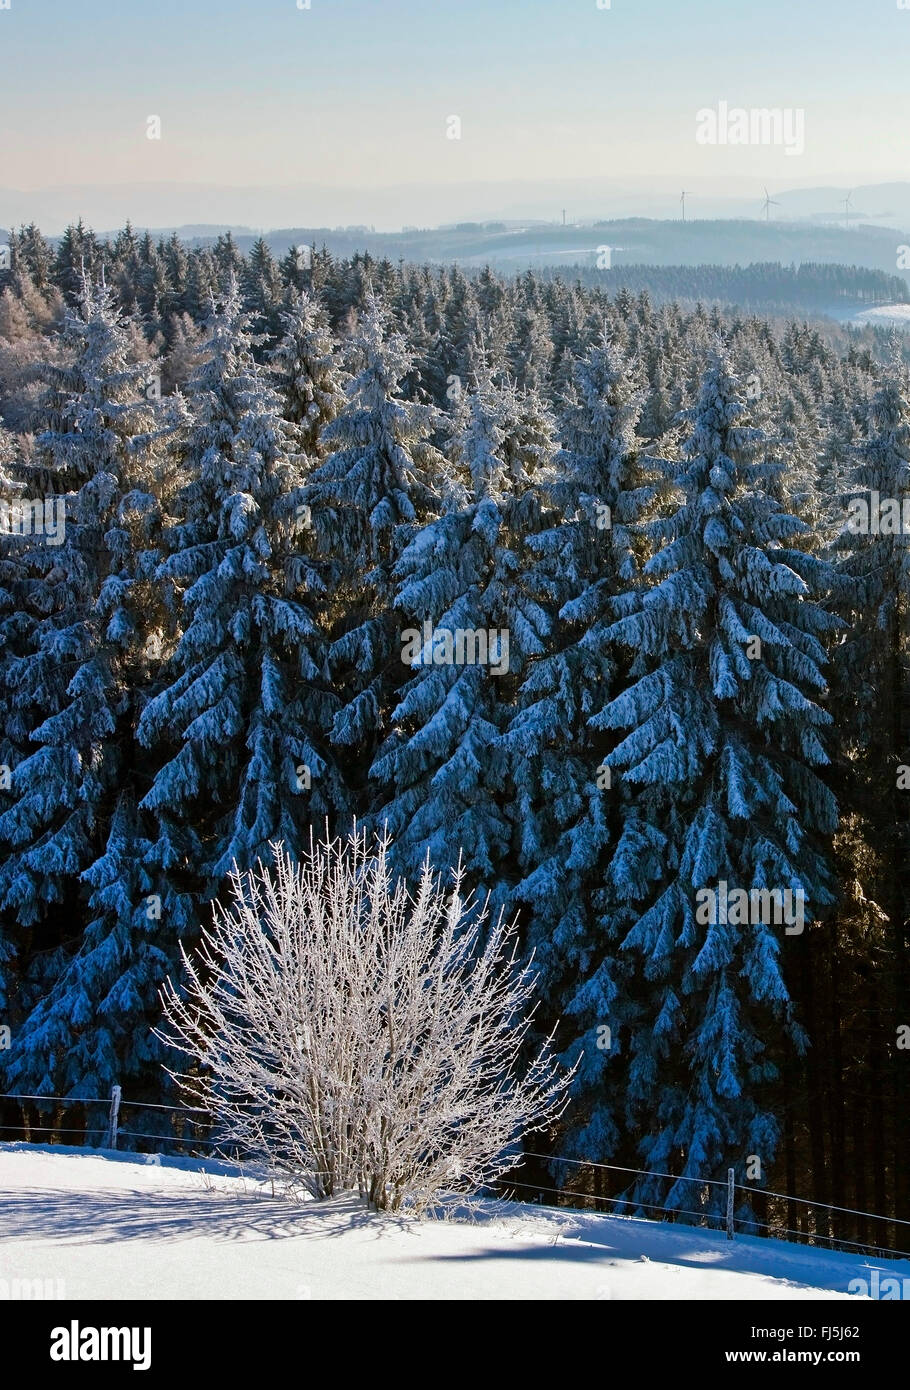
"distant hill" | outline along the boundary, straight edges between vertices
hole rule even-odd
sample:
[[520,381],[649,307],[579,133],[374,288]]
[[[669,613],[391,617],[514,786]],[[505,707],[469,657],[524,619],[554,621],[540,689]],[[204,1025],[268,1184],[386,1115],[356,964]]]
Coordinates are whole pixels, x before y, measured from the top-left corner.
[[[910,227],[910,184],[903,181],[863,186],[853,189],[833,186],[791,190],[772,195],[778,205],[777,217],[803,219],[814,222],[836,222],[842,224],[872,224],[893,227]],[[845,201],[849,196],[849,208],[845,207]]]
[[851,322],[860,326],[870,325],[875,327],[892,328],[899,328],[903,331],[910,332],[910,304],[902,302],[898,302],[891,304],[883,305],[863,311],[853,317]]
[[[265,232],[264,239],[276,255],[284,255],[291,245],[313,244],[341,257],[366,252],[378,259],[447,263],[456,261],[467,267],[488,264],[504,271],[553,266],[596,266],[603,249],[608,247],[610,267],[641,265],[678,266],[682,265],[743,266],[756,262],[798,266],[808,262],[867,267],[910,282],[910,277],[898,268],[899,250],[910,238],[891,229],[864,225],[845,227],[755,220],[660,220],[636,218],[577,226],[542,223],[468,223],[450,227],[391,233],[321,227],[292,227]],[[234,235],[241,250],[248,252],[255,238],[252,233]],[[187,228],[177,230],[193,244],[209,244],[214,236],[187,236]]]

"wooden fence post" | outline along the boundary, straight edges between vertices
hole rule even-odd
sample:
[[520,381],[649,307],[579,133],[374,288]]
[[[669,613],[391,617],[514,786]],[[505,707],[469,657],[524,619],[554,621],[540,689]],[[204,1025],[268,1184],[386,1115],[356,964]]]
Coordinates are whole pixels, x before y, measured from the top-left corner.
[[108,1138],[108,1148],[117,1149],[118,1119],[121,1100],[121,1086],[116,1084],[112,1086]]
[[728,1175],[727,1200],[726,1223],[727,1240],[734,1240],[734,1206],[735,1172],[734,1168],[728,1168]]

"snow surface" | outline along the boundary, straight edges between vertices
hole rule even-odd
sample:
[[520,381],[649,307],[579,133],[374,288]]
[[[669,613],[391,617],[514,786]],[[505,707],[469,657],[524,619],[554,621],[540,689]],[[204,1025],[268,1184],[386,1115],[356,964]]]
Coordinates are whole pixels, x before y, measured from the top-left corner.
[[850,319],[850,323],[857,325],[868,325],[883,327],[893,326],[910,331],[910,304],[899,303],[891,305],[884,305],[860,312]]
[[59,1295],[68,1299],[502,1299],[763,1300],[847,1298],[847,1282],[876,1268],[906,1278],[910,1262],[880,1261],[759,1238],[726,1239],[697,1228],[506,1203],[483,1202],[475,1216],[423,1221],[370,1213],[354,1199],[297,1203],[272,1195],[271,1185],[222,1164],[59,1147],[0,1144],[0,1297],[11,1297],[12,1280],[51,1280]]

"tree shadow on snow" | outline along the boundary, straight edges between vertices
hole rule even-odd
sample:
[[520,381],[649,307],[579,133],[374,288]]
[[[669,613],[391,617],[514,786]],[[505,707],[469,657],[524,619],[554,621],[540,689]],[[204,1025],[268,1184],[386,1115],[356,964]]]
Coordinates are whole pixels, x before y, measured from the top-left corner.
[[356,1228],[369,1230],[375,1237],[413,1226],[413,1219],[375,1213],[355,1196],[299,1203],[257,1192],[229,1192],[186,1189],[174,1192],[62,1191],[35,1187],[0,1196],[0,1240],[4,1244],[18,1240],[51,1239],[72,1245],[148,1239],[174,1241],[203,1237],[223,1241],[256,1241],[292,1238],[330,1239]]

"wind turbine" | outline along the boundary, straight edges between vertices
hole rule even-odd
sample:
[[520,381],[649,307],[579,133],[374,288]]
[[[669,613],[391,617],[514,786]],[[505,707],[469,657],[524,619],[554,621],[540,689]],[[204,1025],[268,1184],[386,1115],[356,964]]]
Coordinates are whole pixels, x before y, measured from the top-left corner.
[[690,191],[683,190],[680,199],[682,210],[682,220],[686,221],[685,204],[685,200],[687,196],[690,196]]
[[849,230],[849,219],[851,208],[852,191],[842,200],[845,211],[845,227]]
[[764,213],[765,211],[766,222],[769,221],[770,207],[773,206],[780,206],[780,203],[771,199],[768,193],[767,187],[764,188],[765,197],[763,207]]

